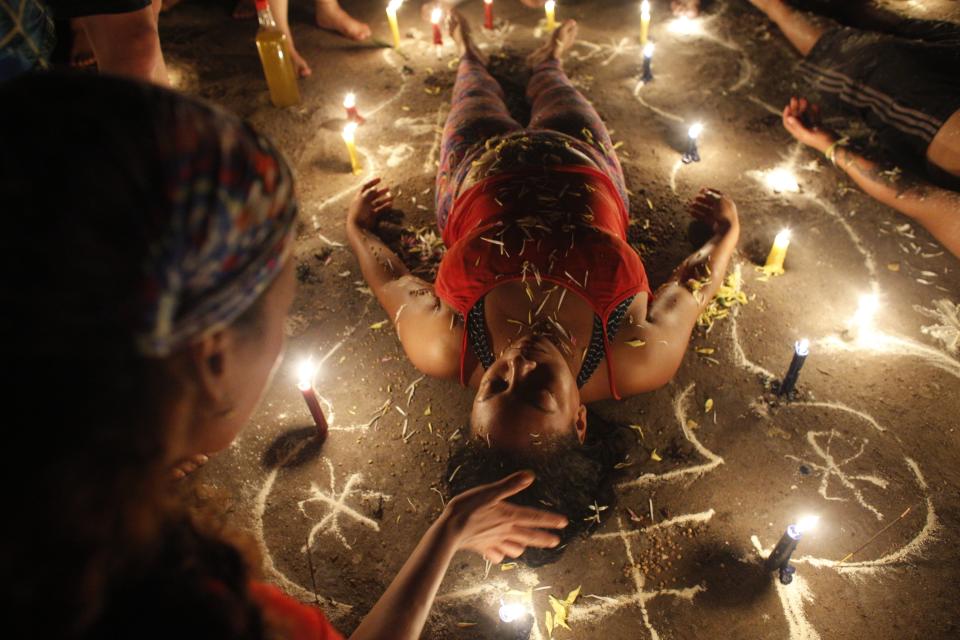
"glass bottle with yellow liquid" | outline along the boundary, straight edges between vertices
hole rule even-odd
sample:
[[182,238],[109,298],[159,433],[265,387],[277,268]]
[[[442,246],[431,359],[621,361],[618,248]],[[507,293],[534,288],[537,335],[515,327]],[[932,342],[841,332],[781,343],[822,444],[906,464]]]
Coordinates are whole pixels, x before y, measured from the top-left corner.
[[289,39],[278,27],[273,17],[267,0],[255,0],[260,28],[256,36],[256,43],[273,104],[277,107],[285,107],[300,104],[300,98],[297,77],[290,50]]

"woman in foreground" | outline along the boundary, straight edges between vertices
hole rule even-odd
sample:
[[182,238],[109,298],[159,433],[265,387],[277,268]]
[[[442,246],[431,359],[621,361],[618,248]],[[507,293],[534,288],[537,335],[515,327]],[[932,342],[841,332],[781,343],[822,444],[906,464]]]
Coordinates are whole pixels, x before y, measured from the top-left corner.
[[[5,487],[14,488],[6,506],[3,564],[6,637],[65,638],[340,638],[323,614],[256,580],[240,551],[226,539],[197,525],[176,500],[169,469],[181,459],[226,448],[247,422],[278,363],[284,342],[283,321],[295,293],[293,246],[296,212],[291,172],[275,148],[232,115],[160,88],[112,78],[46,75],[19,79],[0,87],[0,194],[8,224],[3,237],[3,307],[23,319],[15,339],[4,340],[8,415],[15,416],[22,449],[4,464]],[[560,541],[550,530],[567,524],[561,516],[504,502],[534,481],[530,473],[519,473],[454,498],[428,530],[389,588],[351,637],[356,638],[418,638],[452,556],[460,549],[474,550],[495,562],[521,553],[528,545],[550,547]]]

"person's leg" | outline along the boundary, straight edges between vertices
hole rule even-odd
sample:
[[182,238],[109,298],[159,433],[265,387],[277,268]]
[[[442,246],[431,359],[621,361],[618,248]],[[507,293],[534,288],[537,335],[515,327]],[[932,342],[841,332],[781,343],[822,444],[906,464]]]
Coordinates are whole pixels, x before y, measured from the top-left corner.
[[463,172],[463,161],[469,152],[489,138],[524,129],[510,114],[504,101],[504,94],[498,82],[487,71],[484,58],[473,44],[468,25],[460,15],[455,12],[450,17],[450,32],[460,51],[461,58],[452,94],[451,106],[443,131],[440,148],[440,166],[437,177],[436,188],[438,225],[443,230]]
[[101,73],[120,75],[154,82],[166,86],[169,82],[160,44],[157,19],[161,6],[161,0],[153,0],[152,6],[128,13],[91,15],[79,19],[90,41]]
[[338,0],[315,0],[315,19],[318,27],[335,31],[351,39],[359,41],[370,37],[371,31],[369,25],[355,19],[340,7]]
[[788,40],[805,57],[811,51],[824,30],[811,22],[801,14],[795,11],[782,0],[749,0],[752,4],[764,13],[778,26]]
[[310,66],[297,50],[290,26],[288,16],[289,0],[269,0],[270,9],[276,23],[280,30],[286,35],[290,48],[291,58],[297,73],[300,77],[306,77],[312,74]]
[[955,177],[960,178],[960,110],[958,110],[945,122],[931,142],[927,151],[927,160],[937,168]]
[[591,104],[572,84],[562,69],[560,57],[574,43],[577,31],[576,21],[566,20],[554,33],[550,40],[527,59],[534,70],[527,87],[527,97],[531,105],[530,128],[559,131],[586,143],[596,152],[590,155],[608,174],[615,183],[626,201],[626,191],[622,170],[607,129],[599,115]]

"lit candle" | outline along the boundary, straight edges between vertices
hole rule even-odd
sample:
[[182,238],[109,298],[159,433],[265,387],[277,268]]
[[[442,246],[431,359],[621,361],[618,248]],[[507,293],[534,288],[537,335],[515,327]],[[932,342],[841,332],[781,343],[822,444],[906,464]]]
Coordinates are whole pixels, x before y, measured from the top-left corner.
[[793,172],[789,169],[781,167],[767,172],[765,176],[765,181],[768,187],[776,193],[787,192],[799,192],[799,185]]
[[864,342],[869,341],[874,332],[873,326],[874,318],[879,306],[879,302],[878,297],[874,294],[865,294],[860,297],[857,311],[851,319],[849,324],[848,331],[851,336],[859,341]]
[[787,372],[779,388],[779,396],[789,395],[794,390],[800,371],[809,353],[809,340],[805,339],[801,339],[795,343],[795,347],[794,354]]
[[787,250],[790,244],[791,234],[790,230],[784,229],[777,234],[775,238],[774,243],[769,253],[762,271],[768,275],[780,275],[784,273],[783,267]]
[[688,146],[687,151],[683,154],[682,159],[683,163],[688,164],[692,162],[700,162],[700,157],[697,145],[697,141],[703,130],[703,125],[700,123],[696,123],[691,125],[688,131]]
[[511,623],[531,615],[530,608],[530,593],[511,589],[500,598],[499,618],[506,623]]
[[366,120],[359,114],[356,105],[356,95],[352,92],[348,92],[344,98],[343,105],[346,111],[347,120],[361,124]]
[[431,13],[431,20],[433,31],[433,42],[436,48],[437,55],[438,59],[442,57],[442,49],[443,41],[440,23],[443,15],[443,10],[439,7],[435,7]]
[[317,396],[313,387],[313,382],[316,372],[316,366],[313,364],[312,359],[309,358],[301,362],[298,368],[298,387],[301,392],[313,418],[317,429],[317,434],[320,440],[324,440],[327,436],[328,430],[328,426]]
[[400,35],[397,14],[398,9],[402,4],[403,0],[390,0],[386,8],[386,11],[392,34],[395,48],[400,48]]
[[343,139],[347,147],[350,159],[353,174],[359,174],[362,170],[357,156],[355,142],[355,134],[357,126],[357,122],[349,122],[344,127],[342,134]]
[[493,29],[494,25],[493,20],[494,20],[493,7],[493,0],[484,0],[485,17],[484,26],[487,29]]
[[796,523],[789,525],[766,561],[766,566],[769,571],[778,571],[781,583],[786,585],[792,581],[795,568],[789,564],[791,557],[804,533],[811,531],[819,520],[819,516],[806,516]]
[[643,0],[640,5],[641,15],[641,25],[640,42],[642,47],[648,43],[648,35],[651,16],[650,9],[650,4],[648,0]]
[[547,0],[544,5],[546,17],[546,31],[551,32],[556,28],[556,18],[555,16],[556,4],[555,0]]
[[653,80],[652,67],[652,59],[654,51],[654,44],[651,42],[647,42],[643,48],[643,66],[642,77],[641,79],[643,83],[647,83]]

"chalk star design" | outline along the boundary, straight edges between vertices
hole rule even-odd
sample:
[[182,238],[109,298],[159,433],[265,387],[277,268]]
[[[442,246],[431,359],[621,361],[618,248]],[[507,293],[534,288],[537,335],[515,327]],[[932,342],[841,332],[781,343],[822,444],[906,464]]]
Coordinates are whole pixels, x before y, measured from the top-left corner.
[[[624,608],[635,607],[639,608],[643,623],[649,634],[651,640],[660,640],[660,635],[650,621],[647,603],[657,597],[668,596],[690,601],[698,593],[705,590],[704,586],[700,585],[679,589],[674,588],[650,590],[646,589],[646,577],[642,572],[635,559],[630,542],[631,537],[635,537],[634,532],[625,530],[621,518],[617,517],[618,532],[610,534],[603,534],[597,539],[617,537],[623,544],[628,567],[633,584],[633,591],[612,597],[594,596],[601,602],[587,606],[575,605],[571,608],[570,622],[587,621],[611,615]],[[661,524],[660,528],[683,524],[692,520],[700,520],[709,519],[713,512],[711,509],[704,519],[700,513],[687,518],[682,517]]]
[[[835,478],[844,487],[849,490],[860,505],[875,515],[878,520],[883,520],[883,514],[865,500],[855,482],[864,482],[885,490],[889,482],[876,476],[864,474],[852,475],[843,471],[843,467],[856,460],[864,453],[868,439],[851,438],[846,444],[855,449],[855,453],[838,461],[830,449],[835,437],[843,443],[843,438],[834,430],[828,431],[810,431],[807,435],[808,442],[818,456],[824,461],[822,465],[790,455],[785,457],[810,466],[822,474],[819,494],[826,500],[847,502],[847,498],[829,494],[831,478]],[[827,441],[821,446],[821,442],[825,437]]]
[[344,516],[370,529],[379,532],[381,527],[377,521],[361,513],[346,503],[353,495],[359,496],[361,500],[374,500],[388,501],[392,496],[376,491],[360,490],[359,485],[364,481],[361,473],[353,473],[348,477],[341,492],[337,496],[335,473],[333,465],[329,460],[324,459],[329,471],[329,490],[325,491],[312,482],[309,491],[310,497],[297,503],[301,512],[308,517],[306,505],[310,503],[319,503],[329,508],[329,512],[311,528],[306,544],[301,551],[306,552],[312,548],[318,535],[329,533],[333,535],[348,549],[352,549],[341,529],[340,517]]

